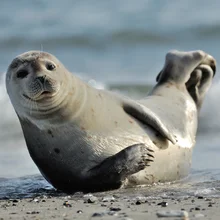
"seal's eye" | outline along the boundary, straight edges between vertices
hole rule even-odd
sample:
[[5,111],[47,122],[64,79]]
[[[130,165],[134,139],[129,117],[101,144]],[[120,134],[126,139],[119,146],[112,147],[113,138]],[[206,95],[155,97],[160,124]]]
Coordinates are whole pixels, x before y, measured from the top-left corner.
[[26,77],[28,75],[28,71],[26,70],[21,70],[17,72],[17,78],[21,78],[21,79]]
[[51,71],[55,69],[57,67],[52,63],[47,63],[46,66],[47,70]]

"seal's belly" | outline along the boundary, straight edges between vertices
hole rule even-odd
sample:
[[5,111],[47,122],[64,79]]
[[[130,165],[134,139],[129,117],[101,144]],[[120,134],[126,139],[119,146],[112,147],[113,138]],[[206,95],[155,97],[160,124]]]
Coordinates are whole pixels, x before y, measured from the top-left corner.
[[[161,103],[161,110],[158,114],[162,112],[161,118],[168,123],[172,131],[175,131],[175,135],[177,139],[177,143],[174,145],[169,141],[161,136],[158,132],[151,127],[143,124],[124,112],[124,110],[115,101],[111,102],[108,99],[108,103],[104,103],[105,108],[96,111],[91,114],[86,115],[88,120],[92,122],[92,129],[91,128],[90,123],[83,124],[83,126],[87,132],[85,137],[89,147],[93,149],[93,154],[88,155],[90,166],[95,166],[97,161],[101,162],[108,157],[114,155],[125,148],[134,144],[141,143],[145,143],[147,147],[149,147],[154,150],[154,162],[144,170],[137,173],[129,177],[128,185],[131,184],[145,184],[157,182],[173,181],[184,177],[188,175],[191,165],[192,148],[193,148],[195,140],[193,139],[194,125],[189,125],[186,113],[185,108],[177,108],[176,113],[172,106],[172,102],[169,107],[166,101],[164,108],[170,110],[165,114],[163,111],[163,103]],[[153,108],[154,107],[148,99],[144,104]],[[194,117],[189,123],[196,123]],[[181,121],[181,126],[177,123]],[[181,120],[176,120],[180,118]],[[192,126],[192,131],[190,130]]]
[[185,177],[189,174],[191,166],[192,150],[192,148],[180,148],[177,146],[172,146],[168,148],[169,149],[155,151],[155,155],[154,162],[148,167],[146,169],[134,174],[127,179],[129,180],[127,183],[128,186],[132,185],[145,184],[150,184],[160,182],[174,181]]
[[[94,135],[89,141],[89,145],[92,145],[95,150],[91,156],[90,154],[91,161],[90,166],[96,166],[97,160],[101,162],[106,158],[115,154],[127,147],[139,143],[145,143],[147,147],[148,147],[154,150],[154,162],[148,167],[144,170],[137,173],[129,177],[127,184],[128,186],[132,185],[143,184],[150,184],[156,182],[160,182],[173,181],[187,176],[190,170],[191,165],[192,151],[193,147],[193,143],[189,144],[187,148],[178,145],[174,145],[169,141],[160,136],[157,132],[151,128],[146,125],[143,129],[139,125],[132,130],[127,129],[128,131],[119,132],[114,131],[106,136]],[[95,157],[96,162],[93,163]]]
[[[187,176],[189,173],[191,166],[192,151],[193,147],[189,148],[183,148],[178,146],[171,143],[164,143],[168,148],[159,148],[155,145],[149,144],[150,140],[141,136],[135,140],[136,139],[121,139],[117,138],[116,140],[121,143],[120,148],[124,143],[127,146],[138,143],[145,143],[147,147],[149,147],[154,150],[154,162],[151,163],[149,167],[146,167],[146,169],[135,174],[129,177],[128,180],[129,180],[128,185],[147,184],[151,184],[157,182],[164,182],[177,180]],[[118,146],[117,144],[113,146]],[[142,139],[142,141],[138,141]]]

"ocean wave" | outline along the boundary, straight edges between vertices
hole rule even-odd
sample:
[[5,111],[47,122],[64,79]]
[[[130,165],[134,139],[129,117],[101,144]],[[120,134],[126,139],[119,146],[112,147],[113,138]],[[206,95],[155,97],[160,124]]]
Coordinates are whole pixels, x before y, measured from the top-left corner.
[[14,34],[11,36],[7,36],[7,38],[0,38],[0,44],[1,48],[8,48],[21,47],[23,46],[28,47],[28,45],[34,47],[39,47],[39,45],[43,45],[49,47],[57,47],[57,45],[62,45],[62,47],[66,47],[87,48],[97,48],[97,49],[106,47],[110,47],[114,45],[121,45],[121,46],[125,45],[129,46],[137,44],[166,44],[172,42],[176,40],[174,36],[167,36],[162,34],[140,30],[122,30],[103,35],[92,35],[86,34],[76,35],[72,34],[68,35],[61,35],[58,33],[52,36],[42,37],[41,36],[32,38],[28,36],[15,36]]
[[1,48],[10,48],[26,46],[39,47],[39,45],[44,45],[51,48],[61,45],[64,47],[89,48],[99,49],[116,45],[132,47],[138,44],[142,45],[162,45],[173,44],[176,42],[180,42],[184,39],[198,40],[205,39],[211,39],[214,37],[216,38],[220,36],[220,23],[214,26],[210,25],[197,26],[188,28],[183,28],[175,32],[170,33],[161,31],[162,32],[148,30],[130,29],[112,30],[108,33],[76,34],[72,33],[61,35],[57,32],[52,35],[48,34],[47,37],[39,35],[32,37],[25,35],[16,35],[12,34],[6,37],[0,37],[0,44]]
[[220,36],[220,24],[218,23],[219,24],[205,25],[198,25],[195,27],[190,28],[190,30],[189,31],[193,33],[196,36],[200,38],[209,39],[215,37],[215,38],[219,38]]

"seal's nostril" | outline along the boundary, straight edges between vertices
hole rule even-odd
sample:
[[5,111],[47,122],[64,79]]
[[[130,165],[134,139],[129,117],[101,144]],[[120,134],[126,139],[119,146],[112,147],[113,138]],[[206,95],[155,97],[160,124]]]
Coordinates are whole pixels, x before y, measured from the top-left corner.
[[37,80],[41,82],[43,85],[45,82],[45,77],[44,76],[41,76],[37,77]]

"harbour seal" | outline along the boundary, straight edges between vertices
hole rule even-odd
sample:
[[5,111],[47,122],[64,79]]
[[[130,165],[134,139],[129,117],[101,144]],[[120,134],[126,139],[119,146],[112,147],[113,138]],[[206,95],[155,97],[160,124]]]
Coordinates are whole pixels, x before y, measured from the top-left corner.
[[212,81],[215,71],[215,62],[214,58],[202,51],[181,52],[177,51],[172,51],[167,54],[165,64],[157,79],[157,83],[145,99],[139,100],[134,100],[106,91],[93,88],[69,72],[57,58],[47,52],[31,51],[20,55],[14,59],[8,68],[6,78],[6,85],[8,94],[20,121],[30,155],[38,167],[43,176],[56,188],[66,192],[83,191],[97,191],[108,190],[131,185],[170,181],[176,180],[186,176],[190,171],[192,149],[195,143],[199,110],[205,95]]

